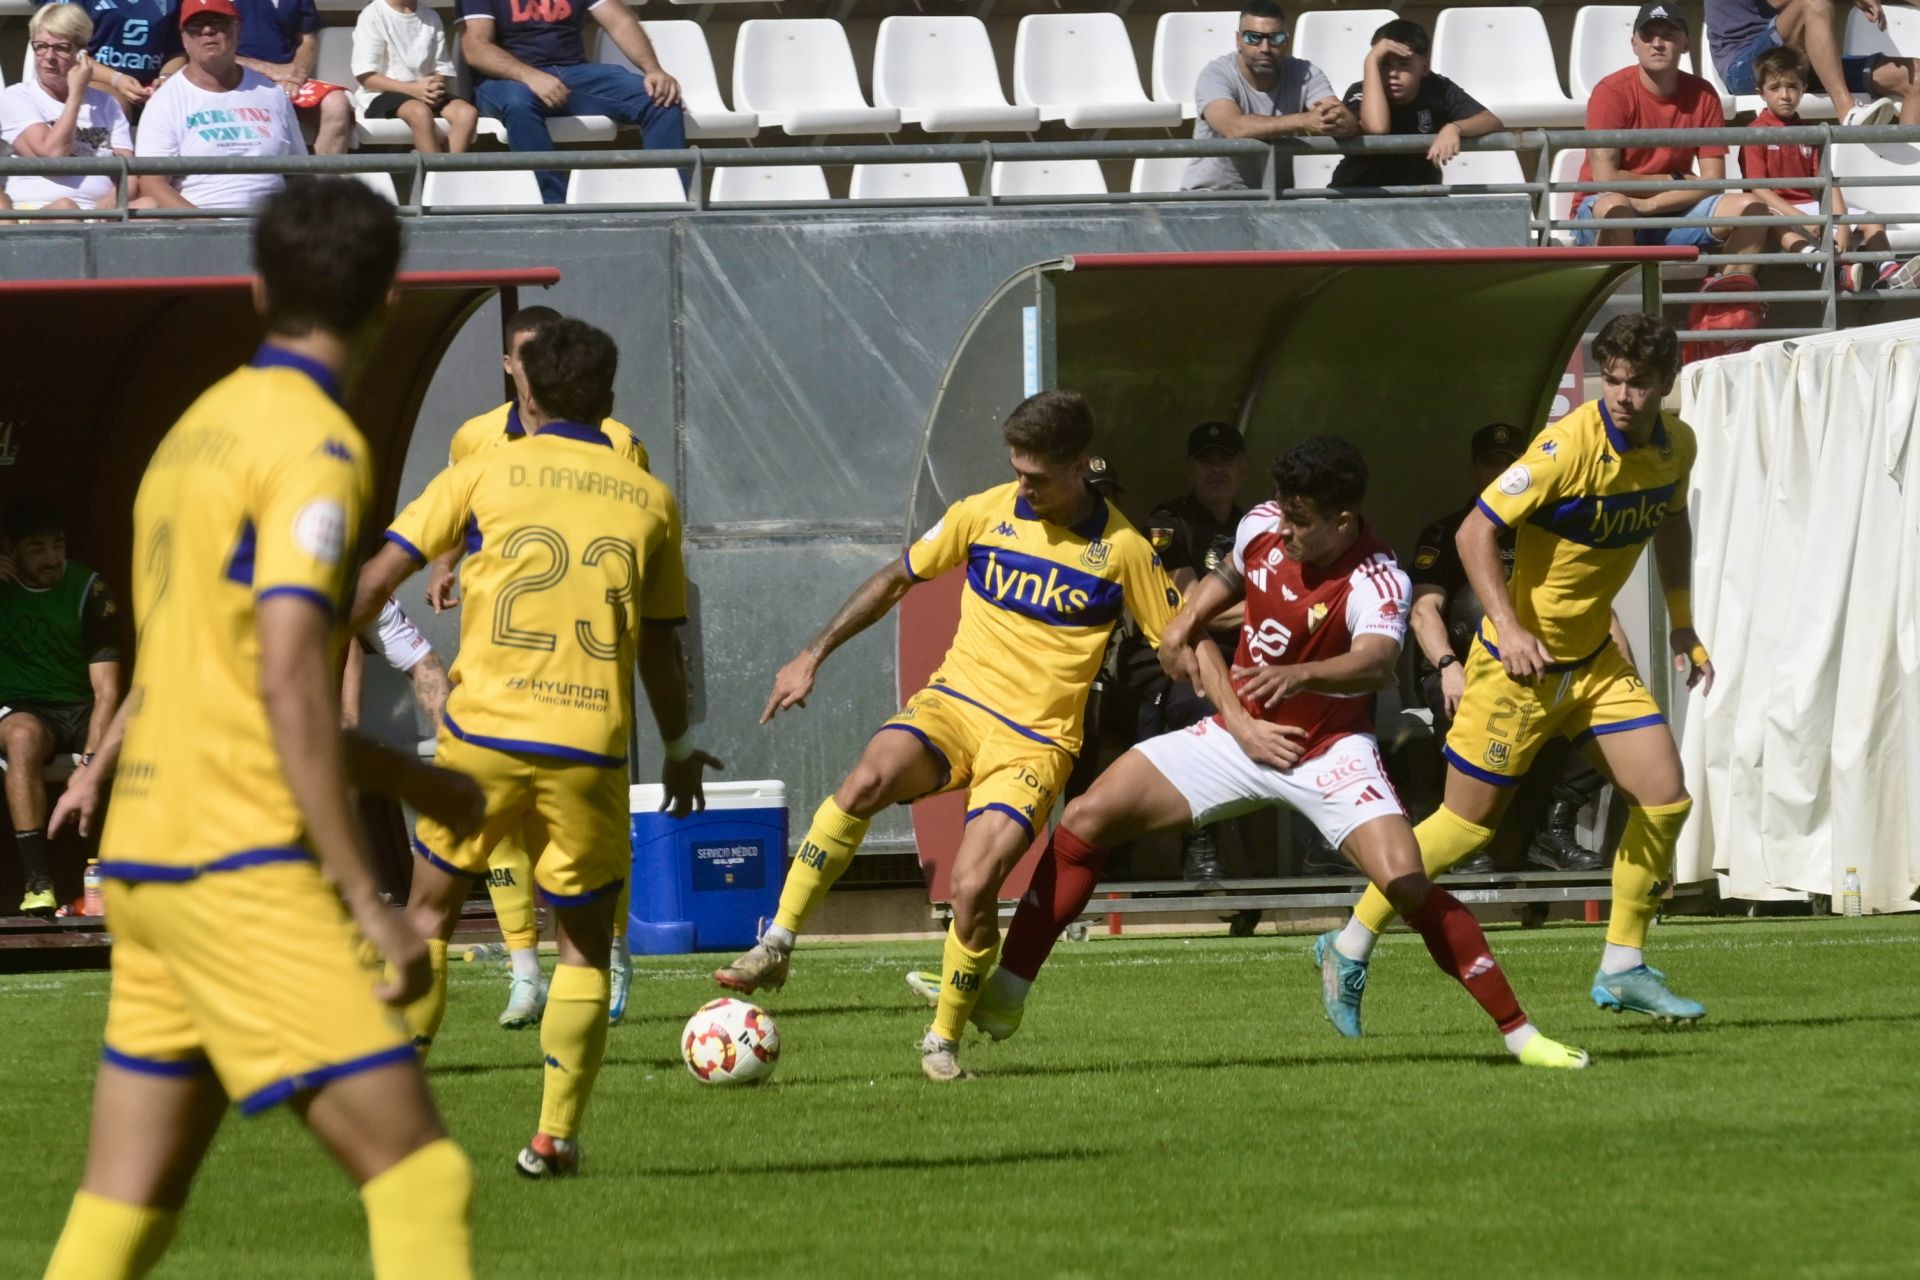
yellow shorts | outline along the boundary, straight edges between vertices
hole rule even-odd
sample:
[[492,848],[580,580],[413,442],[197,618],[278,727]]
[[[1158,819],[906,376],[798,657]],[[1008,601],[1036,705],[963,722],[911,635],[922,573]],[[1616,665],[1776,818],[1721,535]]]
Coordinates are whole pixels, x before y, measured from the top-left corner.
[[1596,736],[1668,723],[1634,668],[1610,641],[1590,658],[1576,663],[1558,664],[1530,685],[1514,682],[1482,639],[1474,639],[1466,664],[1466,687],[1443,749],[1448,762],[1471,777],[1501,786],[1517,785],[1526,775],[1538,750],[1554,736],[1567,737],[1578,746]]
[[902,731],[912,734],[939,760],[945,775],[929,795],[967,788],[967,821],[988,810],[1002,811],[1024,826],[1031,835],[1049,820],[1053,804],[1072,771],[1074,759],[1065,749],[1000,717],[996,713],[941,686],[931,686],[915,694],[901,712],[881,726],[881,731]]
[[185,881],[107,879],[105,891],[107,923],[114,937],[104,1056],[111,1065],[148,1074],[187,1077],[211,1069],[242,1112],[252,1115],[336,1078],[415,1057],[401,1016],[373,996],[378,974],[359,960],[359,933],[311,857],[206,873]]
[[488,875],[488,856],[503,837],[517,834],[528,851],[538,851],[534,869],[535,887],[548,902],[561,907],[579,906],[619,889],[632,868],[628,779],[625,768],[571,763],[534,755],[504,752],[460,740],[443,730],[438,739],[436,763],[471,776],[485,794],[487,815],[479,832],[458,843],[444,826],[423,816],[416,826],[414,853],[446,871],[478,877]]

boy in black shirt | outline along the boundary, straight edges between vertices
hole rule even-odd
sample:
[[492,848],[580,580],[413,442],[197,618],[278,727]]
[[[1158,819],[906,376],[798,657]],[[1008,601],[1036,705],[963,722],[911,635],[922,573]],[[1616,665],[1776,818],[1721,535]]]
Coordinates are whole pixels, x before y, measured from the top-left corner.
[[1448,78],[1430,72],[1430,38],[1423,27],[1410,19],[1395,19],[1376,29],[1364,66],[1363,79],[1348,90],[1343,101],[1359,117],[1364,135],[1430,134],[1435,138],[1427,153],[1345,157],[1329,180],[1332,187],[1402,186],[1433,185],[1442,182],[1441,167],[1459,153],[1461,139],[1485,135],[1503,128],[1501,120]]

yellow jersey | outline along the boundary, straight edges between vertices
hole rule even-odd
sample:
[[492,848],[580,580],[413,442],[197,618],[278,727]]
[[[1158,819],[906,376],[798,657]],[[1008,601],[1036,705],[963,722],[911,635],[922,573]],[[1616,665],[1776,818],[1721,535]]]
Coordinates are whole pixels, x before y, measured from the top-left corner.
[[365,442],[339,403],[337,382],[323,366],[268,345],[195,401],[161,441],[145,471],[134,508],[133,598],[138,639],[129,713],[101,850],[102,874],[124,880],[184,880],[206,871],[305,857],[302,818],[284,775],[261,696],[255,601],[283,594],[305,598],[342,620],[360,521],[370,494],[371,474]]
[[1085,701],[1111,632],[1124,607],[1155,646],[1179,605],[1181,596],[1147,541],[1118,510],[1101,499],[1087,518],[1071,529],[1040,520],[1012,482],[955,502],[935,525],[905,552],[905,568],[917,580],[930,579],[966,563],[967,576],[958,631],[930,686],[986,710],[1021,733],[1077,752],[1081,743]]
[[[466,421],[456,431],[449,445],[449,465],[457,464],[481,450],[524,439],[526,434],[519,417],[517,403],[509,402]],[[619,454],[643,469],[650,469],[650,456],[645,446],[631,429],[609,417],[600,424],[600,429]]]
[[[1513,569],[1507,586],[1518,622],[1538,637],[1556,662],[1581,663],[1608,643],[1611,603],[1639,559],[1642,547],[1667,517],[1685,512],[1689,477],[1697,449],[1694,431],[1676,416],[1663,413],[1647,445],[1631,447],[1600,401],[1588,402],[1539,433],[1523,456],[1482,493],[1477,506],[1500,528],[1515,531]],[[1482,638],[1497,653],[1495,628],[1490,620],[1482,622]]]
[[633,706],[633,678],[640,622],[676,624],[685,620],[687,600],[679,515],[671,491],[654,476],[620,456],[599,428],[555,421],[511,449],[486,448],[444,471],[397,517],[385,536],[422,564],[465,542],[461,636],[442,725],[453,737],[485,747],[607,767],[624,766]]

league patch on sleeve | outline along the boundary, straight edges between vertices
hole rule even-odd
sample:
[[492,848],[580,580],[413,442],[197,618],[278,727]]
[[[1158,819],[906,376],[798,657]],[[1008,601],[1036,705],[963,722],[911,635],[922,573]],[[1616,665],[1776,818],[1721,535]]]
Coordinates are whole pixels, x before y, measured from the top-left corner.
[[1523,493],[1530,487],[1532,478],[1529,468],[1523,464],[1515,464],[1498,480],[1498,487],[1501,492],[1509,496],[1517,496]]
[[935,543],[941,535],[944,523],[944,516],[938,521],[921,536],[921,541],[927,543]]
[[1149,529],[1149,543],[1156,552],[1165,551],[1171,544],[1174,534],[1173,528],[1154,527]]
[[296,545],[319,562],[331,566],[339,562],[345,550],[347,520],[345,511],[341,504],[331,499],[319,498],[306,503],[295,516],[291,532]]
[[1440,554],[1437,548],[1423,546],[1417,549],[1415,560],[1415,567],[1421,569],[1430,568],[1436,564]]

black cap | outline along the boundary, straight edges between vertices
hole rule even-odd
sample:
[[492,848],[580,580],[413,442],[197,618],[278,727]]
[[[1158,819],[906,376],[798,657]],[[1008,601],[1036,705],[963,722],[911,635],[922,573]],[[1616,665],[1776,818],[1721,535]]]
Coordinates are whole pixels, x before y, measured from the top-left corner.
[[1221,421],[1209,421],[1196,426],[1189,434],[1187,441],[1187,457],[1196,458],[1210,451],[1219,451],[1232,455],[1242,454],[1245,450],[1244,440],[1240,432],[1231,424]]
[[1634,20],[1633,31],[1637,34],[1649,23],[1663,21],[1672,25],[1684,33],[1689,33],[1689,23],[1679,5],[1671,0],[1654,0],[1654,2],[1642,5],[1639,9]]
[[1495,455],[1503,455],[1509,460],[1517,459],[1524,451],[1526,446],[1525,436],[1517,427],[1504,423],[1493,423],[1481,428],[1474,433],[1471,439],[1471,455],[1476,460]]

